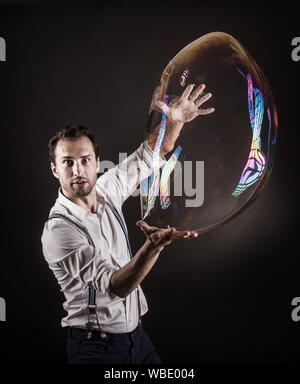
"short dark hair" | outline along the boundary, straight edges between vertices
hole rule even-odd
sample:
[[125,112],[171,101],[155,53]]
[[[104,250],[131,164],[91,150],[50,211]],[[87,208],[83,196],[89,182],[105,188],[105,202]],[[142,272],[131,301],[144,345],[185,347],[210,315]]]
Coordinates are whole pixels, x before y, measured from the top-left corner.
[[65,126],[62,130],[58,132],[50,139],[48,144],[49,158],[51,162],[55,165],[55,152],[56,146],[58,141],[65,138],[75,140],[80,137],[84,136],[88,137],[91,141],[93,145],[96,158],[97,159],[99,155],[99,145],[98,140],[94,134],[84,125],[77,125],[69,125]]

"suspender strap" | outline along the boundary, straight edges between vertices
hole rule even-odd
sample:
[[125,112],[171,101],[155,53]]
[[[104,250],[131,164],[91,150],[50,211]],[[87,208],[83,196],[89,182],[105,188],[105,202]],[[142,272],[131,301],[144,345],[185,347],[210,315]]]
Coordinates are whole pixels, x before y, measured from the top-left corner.
[[48,220],[52,219],[53,218],[59,218],[63,219],[67,221],[76,227],[82,232],[84,233],[88,240],[89,244],[95,248],[94,242],[93,241],[91,237],[85,228],[82,227],[78,224],[66,216],[56,212],[49,216]]
[[[73,225],[80,231],[85,235],[88,240],[89,245],[95,248],[95,245],[92,239],[87,230],[66,216],[57,212],[55,212],[50,216],[49,216],[48,220],[55,218],[59,218],[63,219]],[[132,253],[128,236],[126,229],[126,228],[122,219],[117,211],[112,205],[107,202],[106,203],[107,205],[110,209],[118,221],[122,229],[126,239],[128,249],[130,256],[131,259],[132,257]],[[96,292],[94,288],[90,287],[89,288],[89,294],[88,303],[89,307],[94,307],[96,304]]]
[[[53,213],[53,214],[49,216],[48,220],[55,218],[60,218],[68,222],[72,225],[74,226],[85,235],[88,240],[89,245],[95,248],[95,245],[92,239],[87,230],[66,216],[56,212]],[[89,323],[90,315],[91,313],[96,314],[97,322],[100,329],[102,329],[101,328],[98,322],[98,318],[96,312],[96,291],[91,287],[89,287],[88,304],[88,317],[87,328],[91,328],[90,321]]]
[[[126,239],[128,249],[130,256],[131,259],[132,257],[132,251],[130,245],[130,243],[126,229],[126,228],[123,221],[118,212],[110,203],[106,202],[107,205],[111,210],[114,215],[118,221],[123,231],[124,235]],[[141,322],[141,314],[140,299],[139,290],[137,290],[137,299],[138,305],[139,319]]]
[[96,290],[94,288],[90,287],[89,288],[89,292],[88,305],[89,307],[96,306]]
[[126,228],[122,219],[116,209],[111,205],[107,202],[106,203],[107,205],[111,210],[114,215],[118,221],[122,229],[126,239],[128,249],[130,256],[131,259],[132,257],[132,253],[128,236],[126,229]]
[[[87,230],[69,218],[62,214],[55,212],[49,216],[48,220],[55,218],[59,218],[63,219],[68,222],[74,226],[85,235],[88,240],[89,245],[95,248],[95,245],[92,239]],[[120,225],[123,231],[126,240],[129,253],[132,259],[132,253],[128,236],[125,225],[121,217],[116,209],[110,204],[106,202],[107,205],[110,209],[116,218]],[[96,291],[93,287],[89,287],[88,307],[90,314],[91,312],[95,313],[96,309]],[[140,308],[139,298],[138,297],[139,312]],[[98,324],[100,329],[99,322]]]

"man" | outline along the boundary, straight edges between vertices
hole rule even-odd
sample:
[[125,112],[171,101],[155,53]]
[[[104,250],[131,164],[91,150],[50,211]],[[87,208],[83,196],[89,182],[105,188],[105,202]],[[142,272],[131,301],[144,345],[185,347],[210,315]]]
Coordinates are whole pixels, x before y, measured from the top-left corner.
[[[151,174],[152,151],[155,141],[153,137],[139,147],[132,155],[97,179],[97,173],[99,166],[98,143],[94,136],[86,127],[73,125],[65,128],[49,140],[49,151],[52,173],[60,182],[59,196],[51,210],[49,220],[45,223],[42,239],[44,256],[58,281],[65,296],[64,309],[69,313],[62,320],[62,327],[68,327],[68,363],[162,363],[141,323],[141,318],[148,310],[147,303],[140,284],[151,269],[165,246],[176,239],[197,237],[197,233],[185,231],[179,232],[175,228],[165,229],[150,227],[143,221],[136,223],[146,234],[146,241],[132,258],[125,222],[122,212],[122,204],[135,190],[141,181]],[[198,109],[212,94],[208,94],[198,99],[204,88],[202,84],[192,93],[193,86],[189,85],[178,100],[164,110],[168,118],[164,144],[161,149],[161,165],[165,164],[163,156],[172,149],[184,123],[201,114],[211,113],[214,108]],[[157,108],[166,108],[158,103]]]

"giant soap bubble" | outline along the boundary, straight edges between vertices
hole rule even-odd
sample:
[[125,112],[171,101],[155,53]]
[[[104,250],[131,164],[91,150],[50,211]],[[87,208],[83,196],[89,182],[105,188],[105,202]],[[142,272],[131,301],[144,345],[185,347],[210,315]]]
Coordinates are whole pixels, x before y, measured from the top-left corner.
[[[192,230],[202,233],[213,229],[227,222],[241,212],[256,199],[268,181],[273,166],[278,126],[276,108],[269,85],[261,70],[243,46],[231,35],[221,32],[213,32],[203,36],[185,47],[168,63],[153,94],[145,140],[154,152],[152,163],[152,175],[140,184],[142,218],[151,225],[165,228],[172,226],[179,230]],[[205,83],[204,95],[210,92],[213,96],[198,109],[215,107],[213,114],[200,115],[185,123],[175,143],[165,157],[165,165],[161,165],[162,148],[167,146],[167,137],[169,119],[168,110],[179,99],[190,84],[194,84],[194,89]]]

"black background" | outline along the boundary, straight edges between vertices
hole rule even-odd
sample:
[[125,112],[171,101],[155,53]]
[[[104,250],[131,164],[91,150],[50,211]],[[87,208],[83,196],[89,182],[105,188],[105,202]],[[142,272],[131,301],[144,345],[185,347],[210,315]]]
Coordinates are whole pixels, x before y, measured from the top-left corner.
[[[299,286],[298,203],[298,152],[300,63],[291,60],[292,38],[299,35],[299,9],[287,2],[277,4],[202,2],[158,3],[58,2],[0,2],[0,36],[6,39],[8,61],[0,63],[0,106],[2,234],[1,239],[0,296],[5,298],[7,305],[7,321],[0,323],[0,362],[65,363],[65,331],[60,328],[60,320],[65,314],[62,308],[63,297],[56,282],[43,257],[40,240],[43,224],[57,195],[58,184],[50,172],[47,154],[47,143],[50,136],[67,124],[73,123],[84,124],[98,133],[101,145],[101,158],[117,163],[119,152],[131,153],[141,144],[147,121],[147,114],[153,91],[162,70],[171,58],[188,43],[209,32],[222,31],[231,34],[242,43],[263,70],[271,85],[278,107],[279,133],[275,164],[270,180],[259,198],[237,218],[215,231],[201,235],[197,240],[172,243],[161,255],[157,263],[142,284],[150,309],[144,318],[144,324],[164,363],[300,362],[299,349],[300,323],[291,320],[291,300],[300,294]],[[133,250],[138,250],[145,238],[134,223],[140,218],[139,197],[127,199],[124,210]]]

